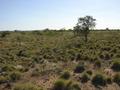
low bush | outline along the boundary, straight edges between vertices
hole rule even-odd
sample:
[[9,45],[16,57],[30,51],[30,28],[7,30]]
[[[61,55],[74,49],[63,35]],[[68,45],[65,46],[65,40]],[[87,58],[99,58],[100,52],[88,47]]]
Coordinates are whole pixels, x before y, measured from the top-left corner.
[[95,60],[94,66],[100,68],[101,66],[101,61],[97,60],[96,62]]
[[120,85],[120,74],[116,74],[113,78],[113,81],[119,85]]
[[40,76],[40,72],[39,69],[35,69],[34,71],[33,69],[31,76],[34,77]]
[[87,74],[91,76],[93,74],[92,70],[90,70],[86,71]]
[[78,84],[74,84],[73,83],[72,88],[71,90],[81,90],[80,86]]
[[73,83],[72,81],[60,79],[61,80],[58,80],[56,81],[52,90],[81,90],[81,89],[78,84]]
[[70,78],[70,74],[67,70],[66,72],[64,72],[61,76],[62,79],[66,79],[66,80]]
[[63,80],[57,80],[54,85],[53,90],[65,90],[65,81]]
[[22,84],[16,84],[12,90],[43,90],[41,88],[31,83],[26,83]]
[[115,63],[114,61],[111,67],[114,71],[120,71],[120,62],[119,61],[115,61]]
[[4,77],[5,76],[0,76],[0,84],[5,83],[8,81],[8,78]]
[[90,81],[90,78],[88,74],[86,73],[84,73],[81,78],[81,82],[84,83],[86,83],[89,79]]
[[19,72],[12,72],[9,76],[10,80],[13,81],[13,82],[21,79],[21,73]]
[[75,69],[74,72],[77,73],[83,73],[81,72],[85,71],[85,67],[84,64],[78,64]]
[[100,74],[96,74],[92,79],[92,84],[96,86],[105,86],[106,84],[106,79],[104,75]]
[[7,71],[5,72],[9,71],[13,71],[15,68],[11,65],[5,65],[2,67],[2,71]]
[[106,80],[107,84],[112,84],[112,79],[109,77],[107,77]]

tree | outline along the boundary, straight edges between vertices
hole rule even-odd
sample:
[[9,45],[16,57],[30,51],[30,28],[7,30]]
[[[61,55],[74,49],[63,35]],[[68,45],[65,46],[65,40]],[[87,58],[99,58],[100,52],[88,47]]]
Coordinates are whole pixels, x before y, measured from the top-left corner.
[[87,16],[83,17],[80,17],[78,20],[78,22],[74,28],[74,34],[79,36],[82,35],[85,37],[85,41],[86,43],[88,39],[88,35],[90,31],[90,29],[93,29],[95,27],[96,23],[95,24],[96,19],[95,19],[91,16]]

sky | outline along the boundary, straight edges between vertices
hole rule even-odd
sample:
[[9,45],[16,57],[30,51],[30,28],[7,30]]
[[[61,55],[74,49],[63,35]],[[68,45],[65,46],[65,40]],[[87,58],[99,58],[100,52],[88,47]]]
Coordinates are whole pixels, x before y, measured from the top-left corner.
[[78,18],[81,17],[88,15],[93,16],[96,20],[96,28],[101,29],[107,28],[116,29],[120,28],[120,0],[0,0],[0,30],[38,30],[47,28],[54,29],[58,29],[65,28],[67,29],[72,28],[76,25],[77,21]]

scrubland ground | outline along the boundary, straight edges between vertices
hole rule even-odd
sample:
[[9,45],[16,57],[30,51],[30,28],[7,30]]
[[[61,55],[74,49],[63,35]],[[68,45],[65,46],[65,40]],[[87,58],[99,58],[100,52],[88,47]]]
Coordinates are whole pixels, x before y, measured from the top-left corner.
[[115,30],[107,31],[91,31],[88,37],[88,42],[85,43],[83,37],[80,37],[74,36],[73,31],[67,31],[63,30],[59,31],[51,31],[47,30],[45,31],[26,31],[4,32],[0,32],[0,90],[120,90],[120,35],[120,31],[113,31]]

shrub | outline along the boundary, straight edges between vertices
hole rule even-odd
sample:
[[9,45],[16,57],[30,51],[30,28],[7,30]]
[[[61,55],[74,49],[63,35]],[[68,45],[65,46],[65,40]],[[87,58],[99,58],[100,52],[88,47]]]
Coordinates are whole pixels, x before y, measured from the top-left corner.
[[84,83],[86,83],[89,79],[90,81],[89,75],[85,73],[84,73],[81,78],[81,82]]
[[33,83],[27,83],[23,84],[19,84],[15,85],[13,89],[11,90],[43,90],[41,88],[37,86],[32,84]]
[[65,90],[65,81],[63,80],[57,80],[54,85],[53,90]]
[[104,76],[101,74],[97,74],[93,77],[92,82],[92,84],[96,86],[105,86],[106,85],[106,81],[105,76]]
[[66,80],[60,79],[62,80],[58,80],[56,81],[52,90],[81,90],[81,89],[78,84],[73,83],[72,81]]
[[3,76],[0,76],[0,84],[5,83],[7,82],[7,78]]
[[119,61],[115,61],[115,63],[114,61],[111,67],[114,71],[120,71],[120,62]]
[[94,65],[96,65],[94,66],[100,68],[101,66],[101,61],[97,60]]
[[81,60],[82,57],[81,54],[77,54],[76,60],[78,61]]
[[4,31],[0,33],[0,37],[3,38],[10,34],[9,31]]
[[12,65],[6,65],[2,67],[2,71],[11,71],[15,69]]
[[85,68],[84,64],[78,64],[75,69],[74,72],[77,73],[82,73],[85,69]]
[[111,57],[110,56],[107,52],[104,57],[104,60],[110,60]]
[[60,77],[64,79],[69,79],[70,78],[70,74],[67,70],[66,72],[64,72],[62,76]]
[[106,80],[107,84],[111,84],[112,83],[112,79],[109,77],[107,77]]
[[15,81],[20,80],[21,76],[21,73],[19,72],[12,72],[9,77],[10,77],[10,78],[11,81]]
[[89,75],[92,75],[94,73],[90,70],[89,70],[85,72]]
[[81,90],[80,86],[78,84],[74,83],[73,84],[70,80],[70,82],[68,82],[66,88],[63,90]]
[[81,90],[81,89],[78,84],[74,84],[73,83],[72,88],[71,90]]
[[113,79],[113,81],[119,85],[120,85],[120,74],[116,74]]
[[35,69],[34,71],[33,69],[31,76],[34,76],[32,77],[37,76],[35,77],[40,76],[40,72],[39,69]]

